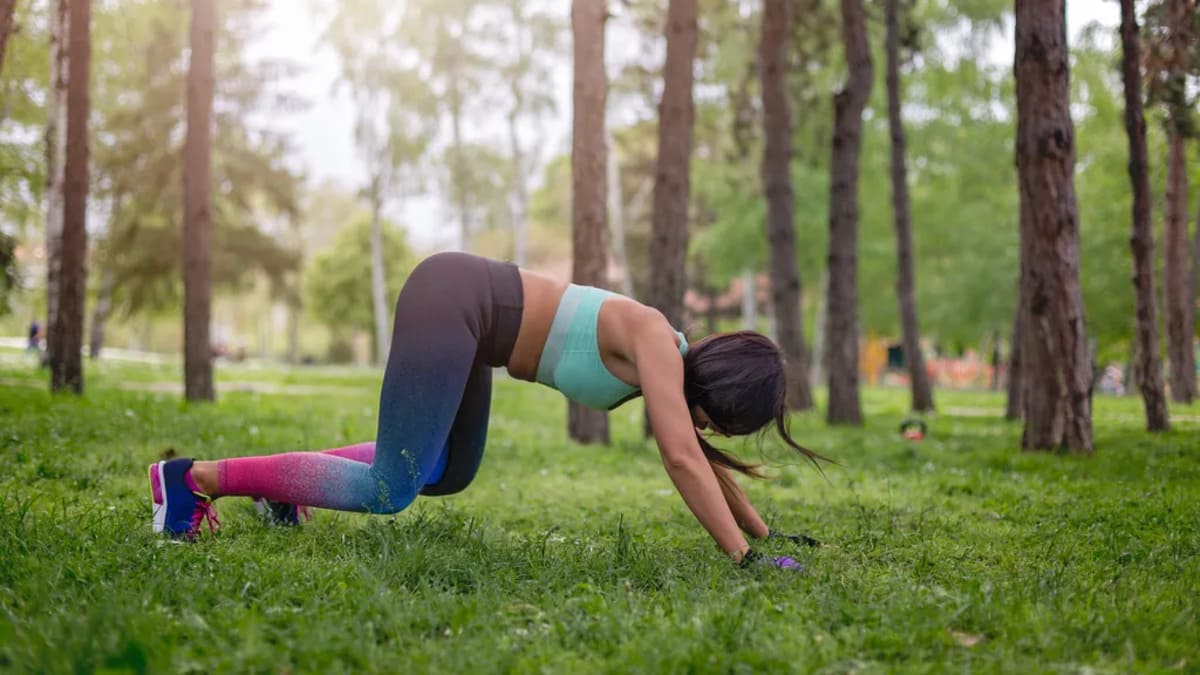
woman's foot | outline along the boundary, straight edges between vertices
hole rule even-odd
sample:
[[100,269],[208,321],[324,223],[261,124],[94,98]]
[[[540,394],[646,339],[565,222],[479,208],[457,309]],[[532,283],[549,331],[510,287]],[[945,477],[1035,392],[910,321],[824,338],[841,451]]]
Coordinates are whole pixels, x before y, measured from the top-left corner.
[[189,474],[194,460],[182,458],[154,463],[147,468],[151,491],[153,516],[152,525],[155,532],[164,533],[174,538],[194,539],[204,521],[208,522],[210,533],[215,533],[216,527],[220,525],[215,506],[211,497],[203,492]]
[[301,518],[306,521],[311,521],[312,517],[310,509],[306,506],[301,506],[293,504],[278,502],[263,498],[254,498],[254,505],[255,509],[268,525],[292,527],[301,525]]

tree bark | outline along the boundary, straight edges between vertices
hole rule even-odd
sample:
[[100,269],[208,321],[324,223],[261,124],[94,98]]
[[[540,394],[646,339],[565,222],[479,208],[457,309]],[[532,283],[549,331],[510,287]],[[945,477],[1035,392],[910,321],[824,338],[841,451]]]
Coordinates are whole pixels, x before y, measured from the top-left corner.
[[1176,129],[1174,124],[1168,123],[1168,159],[1165,203],[1163,270],[1164,278],[1164,305],[1171,397],[1175,402],[1190,403],[1194,396],[1195,380],[1194,349],[1192,344],[1193,330],[1189,322],[1189,304],[1196,302],[1191,292],[1188,231],[1188,199],[1186,141],[1181,131]]
[[1133,261],[1133,281],[1136,305],[1135,368],[1134,380],[1141,391],[1148,431],[1165,431],[1170,427],[1159,353],[1158,323],[1154,276],[1154,251],[1145,118],[1144,120],[1139,29],[1136,17],[1135,0],[1121,0],[1122,67],[1125,99],[1125,123],[1129,145],[1128,169],[1133,193],[1131,246]]
[[0,73],[2,75],[7,43],[13,28],[13,19],[15,12],[16,0],[0,0]]
[[1018,290],[1018,304],[1013,319],[1008,366],[1008,374],[1005,419],[1011,421],[1016,421],[1024,418],[1023,401],[1023,385],[1021,355],[1021,322],[1022,314],[1020,304],[1021,291]]
[[829,274],[827,328],[829,391],[827,421],[831,424],[861,425],[862,419],[858,374],[857,264],[858,184],[862,115],[872,87],[873,69],[867,36],[865,12],[861,0],[841,0],[842,34],[849,74],[843,89],[834,98],[835,113],[831,167],[830,227],[828,257]]
[[213,69],[216,25],[216,0],[193,0],[190,33],[191,50],[187,86],[187,128],[184,149],[184,216],[182,246],[184,285],[184,344],[185,398],[190,401],[211,401],[215,399],[210,335],[211,299],[211,135],[214,77]]
[[[605,0],[572,0],[572,18],[574,65],[572,162],[572,181],[573,279],[575,283],[602,287],[606,285],[606,169],[605,116],[607,88],[604,59],[606,8]],[[575,403],[569,403],[568,430],[571,438],[582,443],[609,443],[608,414],[603,411],[592,410]]]
[[89,76],[90,64],[90,0],[70,0],[67,24],[71,27],[68,38],[67,128],[64,170],[62,226],[58,306],[50,332],[55,335],[50,359],[52,392],[67,389],[78,394],[83,392],[82,352],[83,322],[86,287],[86,218],[89,183],[88,178],[88,124],[90,108]]
[[790,13],[789,0],[764,0],[762,18],[759,57],[765,143],[761,166],[761,178],[768,208],[767,232],[770,249],[772,297],[780,346],[784,355],[787,371],[787,399],[790,409],[809,410],[814,406],[809,383],[808,352],[804,337],[802,285],[796,262],[794,193],[790,170],[792,135],[787,89],[787,80]]
[[1169,93],[1166,99],[1168,156],[1164,228],[1163,283],[1164,316],[1171,397],[1176,402],[1190,403],[1196,394],[1194,331],[1195,296],[1191,279],[1192,269],[1188,231],[1188,205],[1187,140],[1190,130],[1186,80],[1191,67],[1189,56],[1192,38],[1190,29],[1195,9],[1192,0],[1165,0],[1166,44],[1171,57],[1166,65],[1166,89]]
[[373,181],[371,200],[371,263],[372,285],[372,302],[375,330],[374,360],[377,365],[385,364],[390,346],[389,335],[390,318],[388,308],[386,278],[383,255],[382,226],[382,186],[379,178]]
[[612,242],[612,253],[615,265],[621,271],[620,290],[624,296],[633,297],[634,293],[631,270],[629,270],[625,244],[625,222],[624,201],[621,188],[620,171],[614,141],[610,132],[606,128],[606,142],[607,146],[606,169],[608,212]]
[[1024,387],[1025,427],[1021,447],[1031,450],[1056,450],[1062,448],[1090,454],[1093,449],[1090,397],[1092,371],[1086,341],[1083,300],[1079,283],[1079,230],[1074,182],[1075,154],[1072,122],[1069,107],[1069,67],[1065,19],[1065,0],[1016,0],[1015,70],[1017,85],[1017,159],[1021,206],[1021,250],[1025,280],[1022,285],[1021,352]]
[[686,287],[686,261],[689,233],[690,162],[694,116],[693,93],[693,67],[698,37],[697,18],[697,0],[669,0],[665,32],[666,42],[666,56],[663,71],[663,92],[659,107],[658,148],[653,204],[650,255],[654,263],[651,270],[650,305],[658,309],[675,328],[682,328],[683,298]]
[[907,185],[906,142],[901,111],[901,88],[899,71],[898,0],[887,0],[886,13],[887,35],[886,40],[887,66],[886,79],[891,147],[892,201],[896,234],[898,279],[896,289],[902,328],[902,340],[905,363],[909,370],[911,389],[911,409],[917,412],[934,411],[932,391],[920,344],[920,334],[915,289],[910,198]]
[[450,102],[449,109],[451,120],[453,160],[451,164],[452,177],[460,222],[460,246],[465,253],[471,250],[473,232],[465,153],[462,129],[462,95],[459,89],[457,69],[455,66],[449,92]]
[[89,358],[98,359],[101,355],[105,339],[107,323],[111,315],[112,303],[112,297],[115,287],[115,277],[111,269],[106,269],[102,272],[99,292],[93,310],[89,334]]
[[57,338],[51,328],[55,325],[59,300],[59,279],[62,262],[61,255],[65,157],[67,141],[68,17],[68,0],[52,0],[50,19],[50,70],[48,114],[45,139],[46,153],[46,251],[47,263],[46,300],[47,304],[45,365],[49,364],[50,354],[55,353],[54,343]]
[[514,262],[519,266],[523,266],[527,263],[528,217],[528,184],[525,172],[525,156],[521,146],[518,125],[519,118],[523,105],[519,83],[514,80],[510,89],[515,102],[508,116],[508,130],[513,177],[510,218],[514,236]]

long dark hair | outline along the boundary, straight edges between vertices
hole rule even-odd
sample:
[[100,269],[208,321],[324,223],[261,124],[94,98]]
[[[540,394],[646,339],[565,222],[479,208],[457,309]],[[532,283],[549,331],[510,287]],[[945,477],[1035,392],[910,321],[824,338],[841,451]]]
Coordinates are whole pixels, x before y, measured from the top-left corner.
[[[773,422],[778,434],[786,444],[809,460],[820,470],[817,460],[833,461],[800,445],[791,436],[787,424],[786,379],[782,356],[778,348],[769,338],[752,331],[738,331],[711,335],[690,346],[684,358],[684,393],[689,409],[699,406],[709,418],[717,431],[733,436],[747,435],[762,431]],[[756,478],[762,478],[759,464],[751,464],[715,447],[697,432],[698,441],[705,455],[711,462]]]

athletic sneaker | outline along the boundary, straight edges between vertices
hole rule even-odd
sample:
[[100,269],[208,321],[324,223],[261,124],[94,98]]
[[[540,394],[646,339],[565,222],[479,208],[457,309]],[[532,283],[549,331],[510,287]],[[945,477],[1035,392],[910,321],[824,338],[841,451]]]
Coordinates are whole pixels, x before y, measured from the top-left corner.
[[254,498],[254,505],[255,509],[267,524],[273,526],[281,526],[292,527],[301,525],[301,518],[307,521],[311,521],[312,517],[310,509],[304,506],[275,501],[263,498]]
[[188,473],[194,463],[192,459],[180,458],[155,463],[149,466],[148,471],[152,496],[153,528],[155,532],[164,533],[174,538],[193,540],[200,531],[203,522],[207,521],[211,534],[220,524],[215,506],[211,498],[200,491],[197,485]]

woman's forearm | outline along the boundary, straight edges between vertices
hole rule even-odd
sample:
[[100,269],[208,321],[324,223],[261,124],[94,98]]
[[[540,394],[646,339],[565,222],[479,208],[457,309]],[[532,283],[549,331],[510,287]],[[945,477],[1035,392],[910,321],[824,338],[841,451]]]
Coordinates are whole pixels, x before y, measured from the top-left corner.
[[739,527],[748,535],[755,538],[765,538],[769,532],[769,528],[757,512],[737,483],[730,470],[720,465],[712,464],[712,469],[718,480],[723,496]]
[[722,492],[720,484],[704,458],[696,460],[669,461],[664,459],[666,471],[689,508],[700,523],[706,529],[723,551],[738,561],[749,547]]

